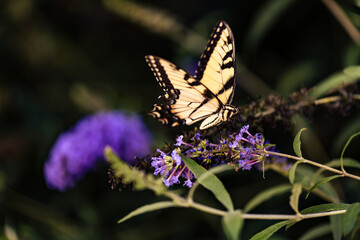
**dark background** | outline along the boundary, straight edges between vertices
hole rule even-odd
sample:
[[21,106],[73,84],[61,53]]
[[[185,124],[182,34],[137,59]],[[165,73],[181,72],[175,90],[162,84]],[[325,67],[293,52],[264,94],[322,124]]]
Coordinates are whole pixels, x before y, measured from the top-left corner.
[[[245,106],[258,97],[263,98],[272,91],[284,97],[302,87],[312,87],[324,79],[348,66],[360,64],[360,50],[322,1],[283,0],[253,1],[105,1],[33,0],[8,0],[0,2],[0,224],[0,239],[6,239],[13,230],[20,239],[224,239],[219,217],[188,209],[172,209],[146,214],[119,225],[115,222],[139,206],[160,200],[150,191],[139,192],[111,190],[107,179],[107,166],[100,166],[98,171],[90,173],[74,188],[62,193],[47,189],[43,175],[43,166],[50,150],[58,135],[72,126],[83,116],[103,109],[121,109],[142,114],[145,122],[154,135],[154,149],[182,132],[181,128],[167,129],[144,113],[151,109],[161,91],[144,59],[144,55],[151,54],[163,57],[192,72],[214,26],[219,19],[225,20],[231,27],[235,37],[237,58],[239,63],[237,93],[233,104]],[[316,156],[315,161],[323,162],[339,157],[342,147],[350,135],[360,129],[358,109],[352,108],[345,117],[338,112],[320,108],[310,120],[305,120],[305,124],[311,129],[309,144],[304,143],[306,157]],[[251,197],[270,186],[289,181],[273,172],[267,172],[264,180],[260,172],[254,170],[249,172],[236,172],[222,176],[237,208],[241,208]],[[270,128],[264,127],[265,137],[278,146],[282,152],[292,153],[292,129],[285,130],[281,124],[275,125]],[[357,182],[345,180],[341,183],[336,181],[335,186],[344,202],[360,201]],[[288,195],[275,198],[255,210],[260,213],[292,213],[287,205]],[[281,230],[277,239],[294,239],[311,226],[327,221],[326,218],[302,222],[286,232]],[[269,225],[270,221],[246,221],[242,239],[246,239]],[[338,1],[353,23],[360,23],[359,10],[351,1]],[[220,207],[209,193],[203,190],[199,194],[199,199],[208,204]],[[355,158],[359,156],[357,139],[348,149],[348,156]],[[315,196],[303,201],[301,207],[324,202]]]

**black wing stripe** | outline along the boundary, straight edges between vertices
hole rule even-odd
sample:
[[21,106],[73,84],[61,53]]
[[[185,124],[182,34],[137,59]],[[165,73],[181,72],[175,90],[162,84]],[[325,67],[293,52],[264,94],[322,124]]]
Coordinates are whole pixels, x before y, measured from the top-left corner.
[[215,27],[205,50],[201,57],[194,77],[179,67],[161,58],[153,56],[147,56],[146,59],[158,82],[166,94],[158,97],[165,100],[165,104],[155,104],[153,110],[150,114],[157,119],[168,125],[175,126],[181,124],[191,124],[202,119],[206,118],[199,128],[204,129],[218,124],[225,120],[224,110],[231,102],[234,94],[235,82],[235,63],[234,42],[232,32],[225,22],[219,21]]
[[219,22],[218,22],[214,29],[213,33],[211,34],[210,39],[207,46],[205,51],[200,58],[200,60],[198,64],[198,69],[197,69],[195,74],[195,78],[200,81],[203,76],[206,65],[210,58],[221,36],[222,32],[226,27],[226,25],[221,21]]

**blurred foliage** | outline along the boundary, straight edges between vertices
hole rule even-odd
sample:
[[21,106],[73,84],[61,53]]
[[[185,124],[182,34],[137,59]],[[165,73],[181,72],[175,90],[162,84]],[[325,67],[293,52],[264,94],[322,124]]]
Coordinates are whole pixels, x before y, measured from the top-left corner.
[[[192,71],[216,22],[220,19],[227,21],[235,36],[238,65],[238,85],[234,104],[246,104],[258,98],[266,98],[266,92],[273,90],[284,96],[301,87],[311,87],[348,66],[360,64],[360,50],[339,23],[321,1],[279,0],[238,1],[176,1],[84,0],[80,1],[58,0],[5,0],[0,3],[0,214],[0,239],[221,239],[225,237],[220,226],[220,219],[189,209],[171,209],[147,214],[118,225],[117,220],[139,206],[160,200],[150,191],[139,192],[111,190],[106,178],[107,166],[99,166],[98,171],[91,173],[75,188],[64,193],[48,190],[43,179],[43,165],[58,134],[70,127],[82,116],[103,109],[122,109],[142,113],[151,109],[161,91],[144,60],[144,55],[153,54],[165,58]],[[303,156],[322,156],[314,161],[324,161],[339,157],[342,147],[352,133],[360,130],[359,116],[353,108],[347,116],[320,108],[309,120],[301,120],[296,129],[288,129],[278,125],[263,126],[265,137],[278,145],[282,152],[291,152],[292,132],[305,125],[315,137],[316,146],[303,140]],[[251,171],[225,175],[222,178],[233,199],[236,208],[243,207],[247,201],[268,187],[287,182],[285,178],[273,172],[267,172],[265,181],[261,172]],[[159,147],[186,128],[168,129],[144,114],[144,118],[155,137],[155,145]],[[347,202],[359,201],[360,194],[358,185],[348,182],[340,183],[335,180],[333,186],[340,194],[340,200]],[[288,196],[282,195],[254,210],[264,213],[281,213],[292,212],[287,206]],[[279,231],[280,239],[294,239],[311,226],[324,226],[325,218],[300,223],[287,232]],[[360,18],[358,0],[339,1],[341,7],[356,27],[360,28]],[[265,221],[246,221],[244,225],[243,238],[247,239],[270,224]],[[359,159],[359,139],[354,139],[345,156]],[[300,210],[322,200],[316,196],[311,195],[306,201],[301,201]],[[204,190],[199,200],[209,205],[217,205]],[[332,235],[328,232],[322,239],[327,239]]]

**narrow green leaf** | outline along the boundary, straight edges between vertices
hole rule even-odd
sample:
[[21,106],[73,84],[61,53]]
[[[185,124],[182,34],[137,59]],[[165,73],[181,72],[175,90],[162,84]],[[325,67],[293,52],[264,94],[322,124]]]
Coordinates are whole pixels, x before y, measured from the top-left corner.
[[347,211],[344,216],[343,221],[343,229],[344,235],[346,235],[350,233],[353,229],[358,218],[358,216],[360,212],[360,203],[353,203],[355,204],[351,204],[351,205],[347,210]]
[[[303,188],[310,189],[313,185],[313,183],[318,181],[325,177],[326,176],[319,175],[315,178],[311,178],[313,177],[317,170],[305,164],[303,164],[298,166],[296,173],[295,182],[301,182],[303,186]],[[312,192],[316,194],[320,197],[327,201],[332,202],[339,202],[339,197],[337,192],[334,188],[330,183],[326,183],[322,185],[317,189]]]
[[[353,159],[349,158],[345,158],[344,160],[343,158],[343,165],[344,167],[359,168],[360,170],[360,163],[357,161]],[[322,177],[320,176],[322,172],[326,171],[325,169],[321,168],[319,168],[313,175],[311,179],[311,182],[315,182],[318,179]],[[333,167],[340,167],[341,165],[340,159],[335,159],[325,163],[326,166]]]
[[264,240],[268,239],[277,231],[281,228],[293,221],[294,220],[284,220],[286,221],[282,221],[270,226],[269,227],[254,235],[250,240]]
[[344,177],[341,175],[332,175],[334,176],[327,177],[322,179],[312,186],[308,192],[305,198],[307,198],[311,192],[323,184],[328,182],[334,179],[341,177]]
[[166,208],[173,207],[179,207],[174,202],[170,201],[161,201],[163,202],[159,202],[151,204],[145,205],[133,211],[118,221],[118,223],[121,223],[135,216],[140,215],[145,213],[154,211]]
[[285,229],[286,231],[291,227],[297,223],[298,223],[302,220],[292,220],[291,222],[286,225]]
[[[234,168],[232,166],[228,165],[221,165],[223,166],[219,166],[209,169],[208,171],[209,173],[216,174],[229,170],[233,170]],[[188,195],[188,199],[190,199],[192,200],[195,193],[195,192],[200,184],[199,181],[196,181],[190,189]],[[201,179],[207,176],[207,173],[200,176]]]
[[[212,192],[217,199],[230,211],[234,210],[233,204],[230,196],[228,192],[225,188],[221,181],[213,174],[201,166],[199,165],[193,160],[181,154],[182,155],[180,155],[183,161],[186,165],[194,174],[200,184],[207,189]],[[201,177],[203,174],[207,174],[205,176]]]
[[[345,210],[350,206],[349,204],[339,203],[330,203],[328,204],[323,204],[312,206],[301,211],[299,212],[302,214],[309,214],[326,212],[340,210]],[[293,219],[293,221],[288,224],[287,223],[286,230],[288,229],[300,221],[294,221]]]
[[222,219],[222,224],[225,234],[229,240],[237,240],[239,237],[243,223],[243,219],[241,213],[242,212],[238,210],[233,212],[228,212]]
[[331,147],[331,154],[334,155],[338,155],[339,152],[341,152],[345,144],[353,133],[360,131],[360,114],[357,114],[347,121],[345,125],[341,126],[340,126],[338,134],[335,136],[333,136],[334,141]]
[[346,210],[350,205],[351,204],[339,203],[329,203],[327,204],[323,204],[312,206],[301,211],[300,213],[303,214],[308,214],[324,212],[342,210]]
[[360,66],[350,66],[346,68],[343,71],[345,74],[351,76],[356,77],[360,77]]
[[352,231],[351,236],[351,240],[355,240],[356,239],[355,237],[359,231],[360,229],[360,221],[357,221]]
[[345,145],[343,149],[340,157],[341,167],[342,171],[345,171],[343,165],[343,156],[345,152],[345,151],[352,140],[353,138],[359,135],[360,135],[360,132],[356,132],[358,133],[353,134],[348,140]]
[[[353,168],[357,168],[360,169],[360,162],[359,162],[356,160],[349,158],[343,158],[343,162],[344,166]],[[326,165],[330,167],[340,167],[341,163],[340,164],[340,159],[335,159],[325,164]]]
[[331,228],[329,224],[321,224],[307,230],[299,239],[300,240],[309,240],[318,239],[318,238],[326,235],[331,233]]
[[333,239],[336,240],[340,240],[342,239],[343,221],[343,215],[334,215],[330,216],[330,223],[333,235]]
[[296,135],[293,142],[293,148],[295,153],[298,157],[302,158],[301,146],[301,142],[300,137],[301,137],[301,133],[307,129],[305,128],[300,129],[299,131]]
[[298,183],[297,183],[293,185],[292,190],[292,194],[291,194],[289,203],[292,208],[296,213],[296,214],[300,214],[298,209],[299,197],[302,191],[302,185]]
[[328,93],[332,90],[334,90],[343,87],[348,84],[355,82],[360,79],[359,78],[359,77],[346,74],[342,72],[338,72],[328,77],[322,81],[316,86],[314,88],[309,94],[309,97],[316,99]]
[[296,169],[297,167],[301,162],[302,161],[298,161],[290,168],[289,173],[289,180],[292,185],[294,182]]
[[265,190],[261,192],[254,197],[249,201],[248,202],[244,208],[244,212],[248,212],[250,211],[262,203],[278,195],[280,195],[290,190],[292,186],[288,184],[282,184],[284,185],[279,185]]

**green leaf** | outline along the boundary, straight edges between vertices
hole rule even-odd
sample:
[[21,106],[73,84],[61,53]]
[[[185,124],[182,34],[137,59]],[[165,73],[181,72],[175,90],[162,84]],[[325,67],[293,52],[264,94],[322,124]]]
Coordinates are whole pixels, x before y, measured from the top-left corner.
[[300,137],[301,137],[301,133],[306,130],[306,128],[302,128],[296,135],[293,142],[293,148],[295,153],[298,157],[302,158],[301,146],[301,142]]
[[161,201],[163,202],[159,202],[151,204],[145,205],[133,211],[118,221],[118,223],[121,223],[135,216],[140,215],[145,213],[154,211],[166,208],[173,207],[179,207],[174,202],[170,201]]
[[[310,189],[313,185],[313,183],[318,181],[325,177],[326,176],[319,175],[315,178],[311,177],[316,173],[317,170],[305,164],[301,164],[303,165],[299,165],[296,171],[295,182],[301,182],[303,186],[303,188]],[[333,187],[330,183],[325,183],[318,188],[313,191],[316,194],[320,197],[327,201],[332,202],[339,202],[339,197],[336,190]]]
[[288,184],[282,184],[284,185],[280,185],[267,189],[266,190],[261,192],[254,197],[249,201],[248,202],[244,208],[244,212],[248,212],[250,211],[262,203],[278,195],[280,195],[290,190],[292,186]]
[[[228,165],[222,165],[220,166],[219,166],[212,168],[208,170],[209,173],[216,174],[229,170],[234,170],[234,168],[232,166]],[[193,199],[194,194],[200,184],[199,181],[196,181],[190,189],[188,195],[188,199]],[[201,179],[207,176],[208,173],[201,175]]]
[[[234,210],[233,204],[231,198],[229,194],[222,183],[215,175],[208,171],[206,169],[199,165],[193,160],[181,154],[180,155],[183,161],[186,165],[193,173],[197,179],[198,182],[204,187],[213,193],[216,198],[230,211]],[[204,175],[203,177],[201,176]]]
[[[356,160],[349,158],[344,158],[343,161],[344,166],[349,167],[356,168],[360,169],[360,162],[359,162]],[[326,165],[330,167],[339,167],[341,166],[340,159],[335,159],[325,164]]]
[[344,216],[343,221],[343,229],[344,235],[346,235],[350,233],[353,229],[358,218],[358,216],[360,212],[360,203],[353,203],[355,204],[351,204]]
[[237,240],[239,237],[241,229],[243,224],[243,220],[242,216],[241,211],[238,210],[233,212],[228,212],[222,219],[222,224],[225,234],[229,240]]
[[333,235],[333,239],[336,240],[340,240],[342,239],[343,221],[343,215],[334,215],[330,216],[330,223]]
[[284,220],[286,221],[282,221],[270,226],[271,227],[269,227],[254,235],[250,240],[265,240],[269,238],[277,231],[281,228],[288,224],[292,222],[294,220]]
[[340,127],[338,135],[334,136],[334,142],[332,146],[331,147],[331,151],[332,155],[336,155],[340,152],[341,152],[345,144],[353,133],[360,131],[360,114],[356,115],[355,115],[348,121],[347,121],[345,125]]
[[322,81],[316,86],[314,88],[309,94],[309,95],[312,99],[316,99],[328,93],[332,90],[344,87],[346,85],[357,81],[360,78],[357,76],[351,76],[343,72],[339,72],[332,75]]
[[298,183],[297,183],[293,185],[292,190],[292,194],[291,194],[289,203],[292,208],[296,213],[296,214],[300,214],[299,213],[298,207],[299,197],[302,191],[302,185]]
[[[343,165],[346,167],[359,168],[360,170],[360,163],[357,161],[353,159],[349,158],[345,158],[344,160],[343,158]],[[332,167],[339,167],[341,166],[340,159],[335,159],[330,161],[324,164],[327,166]],[[320,174],[326,170],[322,168],[320,168],[313,174],[311,182],[314,182],[315,180],[320,178]]]
[[329,203],[327,204],[323,204],[312,206],[301,211],[299,212],[302,214],[308,214],[324,212],[342,210],[346,210],[350,205],[351,204],[339,203]]
[[346,68],[343,71],[346,75],[354,77],[360,77],[360,66],[350,66]]
[[289,180],[292,185],[294,182],[296,169],[297,167],[301,162],[302,161],[298,161],[290,168],[289,173]]
[[312,186],[308,192],[305,198],[307,198],[311,192],[323,184],[328,182],[334,179],[341,177],[344,177],[341,175],[332,175],[334,176],[327,177],[322,179]]
[[360,132],[356,132],[358,133],[353,134],[348,140],[345,145],[343,149],[340,157],[341,167],[342,171],[345,171],[343,165],[343,156],[345,152],[345,151],[352,140],[353,138],[359,135],[360,135]]
[[312,228],[311,228],[304,233],[299,239],[300,240],[309,240],[318,239],[318,238],[326,235],[330,233],[331,233],[331,228],[329,224],[323,224],[316,226]]
[[[340,210],[345,210],[350,206],[349,204],[339,203],[330,203],[328,204],[323,204],[312,206],[301,211],[300,210],[300,214],[309,214],[326,212]],[[293,219],[293,221],[289,223],[286,227],[286,229],[288,229],[292,226],[299,222],[300,221],[294,221]]]

